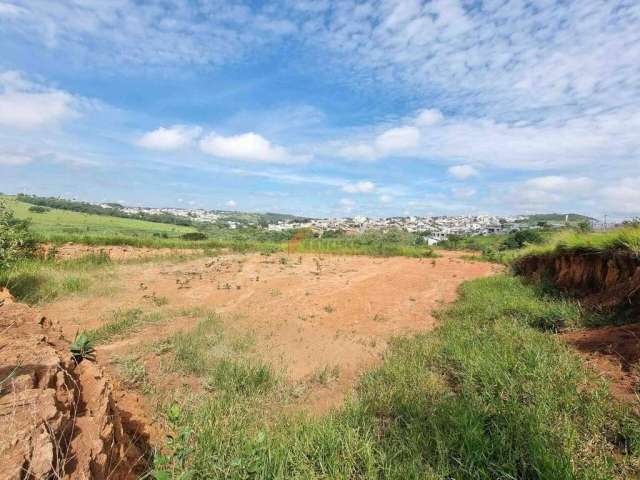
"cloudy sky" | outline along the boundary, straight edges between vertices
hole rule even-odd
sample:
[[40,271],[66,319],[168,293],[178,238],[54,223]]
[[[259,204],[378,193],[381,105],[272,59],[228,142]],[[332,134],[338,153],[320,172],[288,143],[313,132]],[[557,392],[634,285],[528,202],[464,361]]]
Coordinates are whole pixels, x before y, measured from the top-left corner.
[[566,211],[623,217],[640,215],[640,2],[636,0],[277,0],[273,1],[163,0],[0,0],[0,190],[157,206],[187,206],[285,212],[315,216],[546,212]]

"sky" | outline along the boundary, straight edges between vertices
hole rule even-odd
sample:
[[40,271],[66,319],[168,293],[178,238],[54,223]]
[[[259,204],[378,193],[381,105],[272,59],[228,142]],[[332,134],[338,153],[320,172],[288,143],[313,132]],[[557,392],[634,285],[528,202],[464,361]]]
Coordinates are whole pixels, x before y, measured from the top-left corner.
[[618,218],[640,216],[640,2],[636,0],[276,0],[272,1],[164,0],[0,0],[0,190],[134,205],[280,212],[319,217],[573,212]]

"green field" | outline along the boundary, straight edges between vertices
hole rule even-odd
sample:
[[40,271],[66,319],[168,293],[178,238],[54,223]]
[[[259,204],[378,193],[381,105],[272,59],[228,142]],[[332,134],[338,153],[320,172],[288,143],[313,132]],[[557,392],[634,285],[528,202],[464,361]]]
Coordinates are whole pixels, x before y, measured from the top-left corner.
[[70,239],[86,237],[110,237],[115,236],[141,238],[159,236],[165,234],[170,238],[176,238],[183,233],[195,231],[193,227],[180,226],[116,217],[87,214],[64,210],[51,209],[43,213],[36,213],[28,210],[32,205],[16,201],[13,196],[1,196],[0,200],[6,203],[9,208],[14,211],[16,217],[20,219],[28,219],[31,223],[30,228],[39,239],[50,240],[69,238]]

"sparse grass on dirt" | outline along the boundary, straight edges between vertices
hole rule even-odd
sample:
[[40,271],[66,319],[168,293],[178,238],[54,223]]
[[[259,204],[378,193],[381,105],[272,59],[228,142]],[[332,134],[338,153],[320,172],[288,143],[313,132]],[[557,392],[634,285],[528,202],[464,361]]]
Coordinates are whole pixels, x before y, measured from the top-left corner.
[[130,387],[138,388],[147,393],[150,391],[151,385],[146,368],[143,361],[139,358],[135,356],[125,356],[115,360],[125,384]]
[[102,344],[110,342],[115,338],[120,337],[135,331],[148,324],[157,323],[167,318],[167,315],[159,311],[145,312],[137,308],[132,309],[120,309],[113,311],[109,317],[103,325],[95,329],[84,332],[91,341],[97,344]]
[[384,241],[371,241],[360,236],[350,238],[326,239],[307,239],[301,242],[296,248],[296,252],[301,253],[312,253],[342,255],[362,255],[387,257],[394,256],[403,256],[419,258],[429,258],[437,256],[436,252],[429,247],[402,243],[395,243]]
[[251,359],[248,353],[253,341],[250,334],[239,335],[226,332],[218,315],[210,312],[205,315],[192,330],[175,334],[166,341],[167,346],[164,352],[170,352],[172,356],[171,369],[178,372],[192,374],[202,378],[204,388],[209,391],[223,391],[243,395],[254,394],[269,388],[277,382],[276,377],[269,366]]
[[[497,478],[542,479],[589,479],[632,478],[639,469],[640,425],[631,411],[613,400],[604,381],[598,380],[584,367],[576,354],[545,330],[551,326],[575,322],[580,312],[569,303],[541,297],[535,289],[522,284],[519,279],[503,275],[464,283],[459,300],[438,313],[442,324],[435,331],[393,341],[382,364],[362,378],[355,397],[340,410],[319,419],[289,414],[277,407],[283,401],[273,383],[265,382],[263,389],[224,386],[216,395],[178,396],[183,413],[176,426],[193,432],[189,445],[193,449],[181,468],[194,474],[196,478],[235,478],[490,479]],[[214,320],[208,320],[204,327],[215,340],[185,360],[189,370],[198,369],[215,347],[219,331]],[[232,374],[217,378],[238,386],[259,375],[243,370],[240,375]],[[204,333],[196,328],[187,344],[198,344]]]

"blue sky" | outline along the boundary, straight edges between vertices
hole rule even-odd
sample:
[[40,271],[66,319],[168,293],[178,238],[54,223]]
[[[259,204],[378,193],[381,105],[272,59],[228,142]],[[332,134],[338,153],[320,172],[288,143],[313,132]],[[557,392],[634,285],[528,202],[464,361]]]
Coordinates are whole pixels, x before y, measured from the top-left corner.
[[0,0],[0,191],[60,195],[92,201],[121,201],[127,204],[288,212],[313,216],[520,213],[566,211],[621,217],[640,215],[640,1],[402,0],[354,1],[307,0],[262,2],[202,0]]

